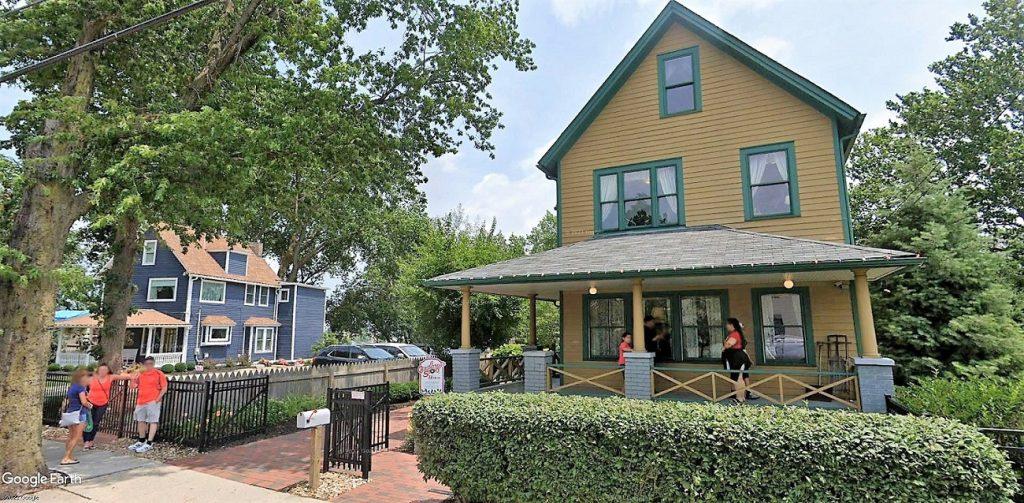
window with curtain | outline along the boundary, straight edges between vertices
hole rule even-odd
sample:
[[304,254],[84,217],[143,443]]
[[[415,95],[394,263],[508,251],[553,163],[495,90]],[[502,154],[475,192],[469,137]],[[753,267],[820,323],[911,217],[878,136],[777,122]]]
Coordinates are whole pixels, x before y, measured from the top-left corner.
[[792,143],[745,149],[741,150],[741,161],[743,166],[745,210],[747,219],[752,219],[782,216],[793,216],[798,214],[798,208],[795,163],[795,157]]
[[681,178],[681,159],[638,164],[601,170],[595,173],[595,215],[597,232],[605,232],[639,228],[678,225],[683,224]]
[[717,360],[721,354],[725,333],[723,309],[725,303],[722,294],[688,295],[680,297],[681,326],[683,346],[683,358],[691,360]]
[[697,111],[701,109],[699,58],[697,46],[664,54],[658,56],[660,115],[664,117]]
[[204,280],[201,281],[200,302],[209,303],[225,303],[226,288],[226,284],[223,282]]
[[761,342],[761,358],[766,363],[807,363],[811,361],[809,344],[810,328],[805,308],[806,304],[806,292],[802,290],[781,292],[762,292],[757,295],[759,320],[759,331]]
[[612,359],[617,358],[618,345],[627,326],[626,309],[626,299],[621,297],[615,298],[587,298],[587,322],[588,344],[587,351],[589,359]]

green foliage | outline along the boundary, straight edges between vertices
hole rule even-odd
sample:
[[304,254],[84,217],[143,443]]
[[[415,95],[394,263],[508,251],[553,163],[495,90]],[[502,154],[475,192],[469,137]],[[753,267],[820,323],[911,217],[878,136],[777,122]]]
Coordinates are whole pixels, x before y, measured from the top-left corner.
[[925,414],[954,419],[980,427],[1024,429],[1024,377],[1019,376],[1012,378],[980,378],[964,379],[920,378],[910,385],[897,387],[897,399],[917,414]]
[[1018,371],[1024,363],[1024,331],[1020,327],[1022,296],[1014,283],[1015,264],[1003,254],[992,251],[993,241],[981,233],[974,220],[976,213],[966,202],[959,191],[929,177],[938,171],[934,159],[919,145],[884,129],[867,134],[858,143],[849,171],[857,182],[851,192],[855,230],[859,244],[920,253],[926,260],[925,265],[884,278],[873,284],[872,303],[879,342],[885,355],[893,357],[899,364],[897,378],[906,383],[910,377],[949,373],[958,375],[985,374],[1008,375]]
[[193,362],[187,362],[185,365],[185,370],[190,371],[194,371],[197,365]]
[[325,396],[296,395],[289,395],[282,399],[268,399],[267,420],[268,426],[284,424],[294,424],[297,414],[302,411],[318,409],[325,407]]
[[173,373],[175,370],[175,365],[173,364],[165,364],[161,366],[161,371],[165,373]]
[[327,347],[334,345],[343,344],[351,342],[351,338],[344,336],[340,336],[339,334],[332,332],[326,332],[312,345],[312,351],[314,355]]
[[419,401],[412,413],[420,472],[450,487],[456,495],[469,501],[511,502],[540,501],[750,501],[752,494],[762,501],[958,501],[1009,502],[1017,484],[1007,461],[990,440],[972,428],[951,420],[775,407],[744,407],[529,394],[486,393],[482,394],[447,394]]
[[490,355],[493,357],[523,356],[523,345],[516,343],[506,343],[494,349]]
[[[406,303],[419,341],[441,348],[458,347],[461,323],[461,293],[457,291],[422,287],[421,281],[440,275],[513,258],[523,254],[523,244],[521,240],[506,237],[496,230],[494,222],[489,226],[471,223],[461,209],[433,220],[413,252],[400,262],[399,293]],[[519,317],[523,315],[522,300],[512,297],[475,294],[471,297],[471,341],[475,347],[497,347],[516,336]]]
[[73,365],[62,365],[61,370],[65,372],[70,372],[74,371],[77,367]]
[[184,372],[189,369],[187,368],[187,364],[182,362],[181,362],[174,364],[174,371],[177,372]]
[[390,397],[392,403],[400,403],[412,401],[421,398],[419,390],[419,383],[415,381],[410,382],[393,382],[389,383]]
[[52,363],[47,366],[47,370],[50,371],[60,371],[62,368],[62,366],[56,363]]

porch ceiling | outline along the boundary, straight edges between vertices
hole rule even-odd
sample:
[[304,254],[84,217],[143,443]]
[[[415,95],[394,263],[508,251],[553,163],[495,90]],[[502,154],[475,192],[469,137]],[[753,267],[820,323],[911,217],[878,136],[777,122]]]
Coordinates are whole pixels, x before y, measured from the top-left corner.
[[906,252],[772,235],[717,226],[703,226],[656,232],[634,233],[595,238],[561,248],[440,276],[424,281],[425,286],[454,289],[471,284],[476,292],[523,296],[535,294],[544,299],[556,300],[560,291],[588,290],[592,285],[603,291],[628,291],[634,278],[643,278],[645,291],[669,290],[681,287],[780,282],[788,278],[797,282],[814,281],[844,281],[853,279],[853,269],[867,269],[870,281],[918,263],[924,259]]

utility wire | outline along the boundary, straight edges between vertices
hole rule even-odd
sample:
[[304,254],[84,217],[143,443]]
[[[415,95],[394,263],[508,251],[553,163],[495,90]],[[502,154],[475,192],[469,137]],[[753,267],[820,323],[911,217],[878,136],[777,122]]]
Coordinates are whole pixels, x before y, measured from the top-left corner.
[[0,19],[17,13],[39,4],[40,4],[47,0],[32,0],[23,5],[19,7],[14,7],[4,12],[0,13]]
[[19,77],[34,71],[42,69],[85,52],[100,48],[123,37],[133,34],[148,28],[160,25],[191,11],[221,0],[199,0],[192,3],[102,37],[93,41],[15,70],[0,77],[0,84],[7,83]]

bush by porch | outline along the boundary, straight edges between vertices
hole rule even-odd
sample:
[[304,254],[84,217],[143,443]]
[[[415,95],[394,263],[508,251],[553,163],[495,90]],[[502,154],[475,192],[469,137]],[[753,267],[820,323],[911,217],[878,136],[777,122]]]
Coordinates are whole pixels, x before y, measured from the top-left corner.
[[412,412],[421,471],[471,501],[653,501],[665,499],[692,500],[749,501],[753,495],[762,500],[827,501],[921,501],[950,500],[1009,501],[1017,486],[1008,462],[989,439],[957,421],[771,407],[733,407],[547,395],[490,393],[443,395],[421,401]]

